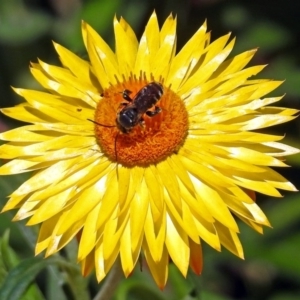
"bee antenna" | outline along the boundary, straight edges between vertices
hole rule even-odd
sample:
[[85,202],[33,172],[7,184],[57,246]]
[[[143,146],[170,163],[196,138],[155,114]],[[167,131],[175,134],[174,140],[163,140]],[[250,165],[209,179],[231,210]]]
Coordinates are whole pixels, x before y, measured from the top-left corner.
[[100,126],[107,127],[116,127],[116,125],[108,125],[102,124],[90,119],[86,119],[89,121],[91,121],[91,122]]

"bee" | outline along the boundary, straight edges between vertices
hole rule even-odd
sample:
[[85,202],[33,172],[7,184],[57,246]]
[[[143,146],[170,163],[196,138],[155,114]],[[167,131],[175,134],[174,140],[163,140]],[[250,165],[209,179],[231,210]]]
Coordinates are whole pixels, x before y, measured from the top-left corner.
[[[117,113],[116,122],[117,126],[122,133],[128,133],[138,124],[142,127],[144,127],[145,123],[143,116],[145,114],[150,117],[153,117],[161,112],[161,108],[155,105],[159,101],[163,94],[163,87],[160,83],[156,82],[151,82],[145,86],[137,93],[133,99],[129,96],[132,92],[126,89],[122,93],[123,98],[129,102],[123,102],[120,104],[124,107]],[[150,110],[150,109],[154,107],[154,110]]]
[[[152,117],[160,113],[161,113],[162,109],[156,105],[161,98],[164,92],[163,87],[160,83],[156,82],[151,82],[140,89],[137,93],[133,98],[130,97],[131,91],[126,89],[122,91],[122,98],[128,102],[121,102],[119,107],[123,107],[116,113],[116,120],[115,118],[116,125],[104,125],[90,119],[88,120],[100,126],[109,127],[117,127],[120,131],[125,134],[129,134],[132,129],[139,124],[143,128],[145,127],[144,114],[150,117]],[[118,133],[115,138],[115,156],[117,161],[117,155],[116,146]]]

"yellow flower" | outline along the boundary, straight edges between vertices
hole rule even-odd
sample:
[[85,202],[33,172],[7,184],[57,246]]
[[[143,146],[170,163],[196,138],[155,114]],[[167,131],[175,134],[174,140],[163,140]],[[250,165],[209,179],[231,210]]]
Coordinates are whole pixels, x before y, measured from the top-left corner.
[[0,139],[10,142],[0,147],[0,158],[11,160],[0,168],[0,175],[35,171],[32,177],[13,192],[3,211],[19,208],[14,220],[29,218],[28,225],[41,224],[35,254],[45,251],[48,256],[60,250],[76,235],[79,241],[78,259],[81,263],[83,274],[89,273],[95,265],[97,279],[102,281],[118,257],[126,277],[132,272],[142,252],[156,282],[162,288],[167,281],[169,257],[185,277],[189,266],[199,275],[202,268],[201,241],[220,251],[223,246],[239,257],[243,257],[243,250],[237,234],[239,230],[234,215],[262,234],[263,226],[270,226],[267,218],[256,204],[253,191],[276,197],[281,196],[277,189],[296,191],[295,187],[269,167],[286,166],[281,158],[298,150],[278,142],[284,137],[260,133],[256,130],[289,121],[295,118],[296,110],[266,105],[279,101],[281,97],[262,98],[280,85],[279,81],[248,79],[261,71],[265,66],[245,67],[257,50],[247,51],[227,60],[235,41],[226,35],[212,42],[205,23],[176,55],[176,19],[170,15],[160,29],[154,12],[139,43],[130,26],[122,19],[114,19],[115,53],[87,23],[82,24],[83,39],[91,61],[85,61],[60,45],[54,44],[63,66],[59,68],[40,61],[31,67],[34,78],[49,92],[15,89],[27,102],[16,107],[2,109],[3,114],[31,124],[1,134]]

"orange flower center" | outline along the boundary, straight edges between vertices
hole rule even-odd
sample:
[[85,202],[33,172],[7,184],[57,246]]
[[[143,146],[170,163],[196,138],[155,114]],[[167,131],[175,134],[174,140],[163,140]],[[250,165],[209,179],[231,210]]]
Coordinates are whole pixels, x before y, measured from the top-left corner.
[[[179,150],[182,145],[187,134],[188,126],[188,115],[184,104],[180,97],[169,88],[163,86],[163,93],[160,97],[154,90],[153,92],[157,99],[157,103],[151,105],[151,107],[145,111],[143,109],[149,102],[153,103],[153,97],[148,95],[135,95],[141,90],[150,87],[149,81],[142,79],[131,79],[127,81],[110,87],[103,92],[103,97],[99,102],[95,114],[95,132],[98,143],[102,150],[110,159],[128,167],[139,166],[145,166],[158,163]],[[129,109],[129,115],[138,116],[131,126],[125,130],[118,121],[125,108]],[[131,102],[124,99],[124,94],[128,95],[132,100]],[[132,112],[130,108],[134,108]]]

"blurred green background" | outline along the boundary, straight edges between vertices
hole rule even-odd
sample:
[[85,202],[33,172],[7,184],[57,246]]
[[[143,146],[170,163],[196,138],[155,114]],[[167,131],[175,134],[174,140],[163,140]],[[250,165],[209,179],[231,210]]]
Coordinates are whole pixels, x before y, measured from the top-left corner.
[[[155,9],[161,25],[170,12],[178,16],[178,48],[179,50],[207,18],[213,40],[230,31],[238,38],[233,54],[258,47],[260,49],[250,64],[270,64],[259,77],[286,81],[274,94],[278,95],[287,94],[279,104],[286,107],[300,108],[300,2],[293,0],[262,0],[258,1],[218,0],[168,0],[164,1],[114,0],[0,0],[0,107],[8,107],[19,103],[23,100],[12,93],[11,86],[39,89],[40,87],[32,78],[28,69],[30,61],[34,62],[39,58],[51,64],[60,64],[52,44],[53,40],[65,46],[83,58],[87,57],[81,38],[80,21],[83,19],[93,26],[110,45],[114,47],[112,20],[115,15],[125,17],[140,38],[151,12]],[[158,290],[145,267],[143,273],[137,269],[129,279],[122,281],[115,295],[115,300],[128,299],[200,299],[207,300],[238,299],[287,300],[300,299],[300,198],[298,193],[284,193],[284,199],[271,199],[258,195],[258,202],[269,218],[274,228],[265,230],[263,237],[241,224],[241,238],[247,260],[243,261],[225,251],[218,253],[204,245],[204,272],[199,278],[190,273],[186,281],[171,264],[168,285],[163,292]],[[5,299],[63,299],[92,299],[99,289],[93,275],[85,280],[78,275],[78,268],[71,267],[67,264],[76,258],[75,244],[70,245],[52,261],[46,261],[39,258],[33,258],[33,247],[36,236],[36,229],[25,228],[23,222],[11,223],[12,213],[0,214],[0,284],[10,281],[11,292],[16,291],[21,282],[25,286],[20,296],[16,293],[6,294]],[[286,134],[287,144],[300,147],[300,118],[291,123],[269,129],[276,134]],[[1,207],[10,193],[26,179],[28,175],[0,177],[0,203]],[[300,156],[296,155],[287,160],[294,167],[278,170],[299,188],[300,184],[299,176]],[[0,115],[0,132],[22,124]],[[10,269],[15,271],[15,276],[6,278]],[[8,227],[11,235],[8,240]],[[81,296],[78,291],[85,291]],[[25,281],[24,274],[28,274]]]

